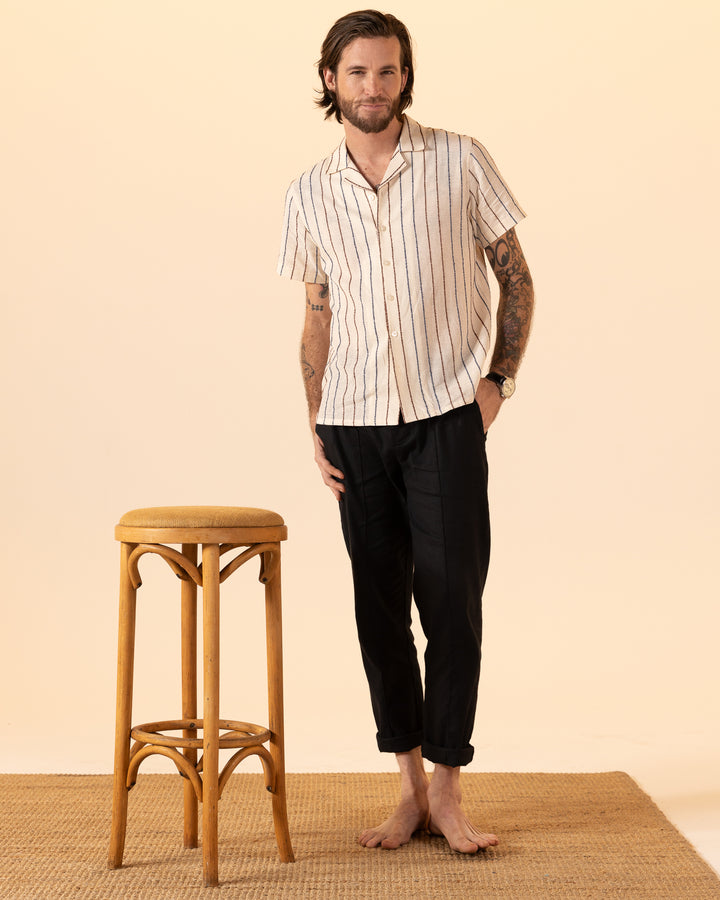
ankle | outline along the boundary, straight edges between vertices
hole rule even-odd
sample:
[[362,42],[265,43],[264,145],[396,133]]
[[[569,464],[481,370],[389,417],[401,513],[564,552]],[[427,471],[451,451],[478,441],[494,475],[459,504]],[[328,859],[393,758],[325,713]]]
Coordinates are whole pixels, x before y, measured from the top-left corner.
[[445,794],[460,795],[460,767],[452,767],[436,764],[435,768],[428,792],[433,795]]
[[429,779],[424,767],[423,759],[419,747],[405,753],[397,753],[396,757],[400,771],[401,779],[401,796],[411,796],[426,795],[429,783]]

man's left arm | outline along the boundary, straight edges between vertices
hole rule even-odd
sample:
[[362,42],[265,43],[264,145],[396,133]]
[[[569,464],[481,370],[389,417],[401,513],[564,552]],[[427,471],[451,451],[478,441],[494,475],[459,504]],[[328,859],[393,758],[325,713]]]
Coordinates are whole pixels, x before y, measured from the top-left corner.
[[[495,347],[489,371],[507,378],[515,379],[528,341],[534,305],[534,296],[532,279],[514,228],[484,249],[500,288],[500,296],[497,315]],[[481,379],[476,395],[476,400],[480,407],[486,432],[495,419],[503,402],[499,385],[487,378]]]

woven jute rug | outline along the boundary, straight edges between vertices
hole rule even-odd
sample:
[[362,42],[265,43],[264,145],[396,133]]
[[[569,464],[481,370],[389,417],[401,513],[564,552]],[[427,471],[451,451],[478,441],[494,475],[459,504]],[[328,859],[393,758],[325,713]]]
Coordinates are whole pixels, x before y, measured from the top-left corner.
[[110,819],[111,781],[110,776],[0,776],[2,799],[0,830],[0,897],[16,900],[55,898],[146,898],[152,900],[222,896],[258,900],[263,898],[422,900],[426,898],[573,898],[663,898],[701,900],[720,897],[720,880],[635,783],[624,773],[568,775],[542,774],[464,774],[464,805],[475,823],[499,835],[500,845],[472,857],[452,852],[442,838],[418,835],[397,851],[367,850],[356,843],[356,835],[368,824],[378,824],[395,803],[398,775],[380,774],[288,775],[290,825],[297,861],[293,864],[279,863],[272,826],[271,805],[259,774],[234,774],[220,804],[220,888],[203,888],[200,850],[182,850],[182,781],[177,775],[141,775],[130,797],[125,864],[119,871],[106,869]]

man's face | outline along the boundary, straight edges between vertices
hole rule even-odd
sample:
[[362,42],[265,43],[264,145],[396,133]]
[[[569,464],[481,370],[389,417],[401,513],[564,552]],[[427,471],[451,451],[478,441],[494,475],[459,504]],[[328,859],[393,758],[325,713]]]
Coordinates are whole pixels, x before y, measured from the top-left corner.
[[407,68],[402,69],[400,44],[397,37],[384,38],[357,38],[345,48],[335,74],[329,69],[324,70],[325,81],[328,88],[335,93],[337,104],[344,120],[365,133],[379,133],[385,130],[393,120],[399,117],[401,94],[407,79]]

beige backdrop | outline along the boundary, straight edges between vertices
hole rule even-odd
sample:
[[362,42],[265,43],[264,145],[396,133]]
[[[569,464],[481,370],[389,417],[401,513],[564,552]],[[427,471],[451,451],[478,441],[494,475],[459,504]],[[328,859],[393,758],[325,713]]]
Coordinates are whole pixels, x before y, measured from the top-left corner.
[[[302,287],[274,275],[285,187],[290,179],[333,148],[342,132],[313,109],[314,63],[326,28],[349,7],[334,2],[258,4],[147,0],[5,0],[0,7],[1,280],[3,299],[3,485],[2,768],[15,772],[106,772],[111,768],[118,557],[112,527],[124,510],[143,505],[205,503],[267,506],[283,513],[291,531],[284,560],[288,755],[291,771],[389,769],[393,760],[378,756],[352,620],[349,577],[333,499],[316,476],[296,357],[304,304]],[[518,230],[537,282],[537,320],[516,397],[507,404],[489,439],[494,517],[494,560],[487,591],[484,670],[476,731],[476,770],[627,770],[656,796],[682,801],[697,795],[720,810],[717,562],[718,389],[713,359],[719,322],[716,253],[717,166],[716,55],[717,3],[691,0],[684,5],[618,0],[592,5],[560,0],[442,4],[400,0],[392,7],[414,34],[418,61],[414,118],[475,136],[487,145],[530,217]],[[141,721],[175,715],[178,667],[175,580],[160,560],[145,559],[135,717]],[[250,571],[229,582],[223,624],[226,715],[264,721],[259,585]]]

